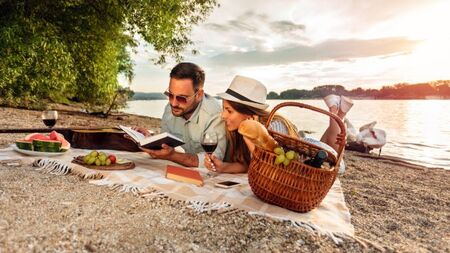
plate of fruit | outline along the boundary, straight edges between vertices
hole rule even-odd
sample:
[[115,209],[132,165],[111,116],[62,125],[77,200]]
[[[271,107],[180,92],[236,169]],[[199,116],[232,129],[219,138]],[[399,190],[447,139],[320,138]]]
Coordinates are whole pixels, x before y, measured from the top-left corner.
[[28,135],[23,139],[17,140],[13,148],[17,152],[27,155],[42,156],[56,156],[64,154],[70,149],[70,143],[66,140],[62,134],[52,131],[50,134],[34,133]]
[[83,166],[91,169],[104,170],[123,170],[132,169],[135,167],[135,163],[131,160],[119,158],[113,154],[108,154],[94,150],[88,154],[83,156],[78,156],[73,158],[72,162]]

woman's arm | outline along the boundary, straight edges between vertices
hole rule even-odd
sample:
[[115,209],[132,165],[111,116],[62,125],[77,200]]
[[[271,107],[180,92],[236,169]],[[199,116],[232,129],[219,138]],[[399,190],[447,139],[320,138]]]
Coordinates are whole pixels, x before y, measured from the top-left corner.
[[206,154],[204,163],[206,168],[211,171],[223,173],[246,173],[249,167],[241,163],[235,162],[230,163],[228,162],[224,162],[219,159],[213,155],[210,156]]

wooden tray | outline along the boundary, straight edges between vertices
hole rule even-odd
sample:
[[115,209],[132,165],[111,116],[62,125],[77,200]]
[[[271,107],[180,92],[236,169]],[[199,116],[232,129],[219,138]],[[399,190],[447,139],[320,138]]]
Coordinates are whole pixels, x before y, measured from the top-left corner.
[[76,156],[72,161],[72,163],[75,163],[81,165],[90,169],[103,170],[127,170],[132,169],[135,167],[135,163],[132,161],[125,163],[117,164],[117,163],[106,166],[88,165],[84,163],[83,158],[85,156]]

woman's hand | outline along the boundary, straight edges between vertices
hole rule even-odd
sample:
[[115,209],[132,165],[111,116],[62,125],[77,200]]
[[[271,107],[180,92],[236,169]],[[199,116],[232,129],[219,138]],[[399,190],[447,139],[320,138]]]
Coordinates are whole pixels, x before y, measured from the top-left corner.
[[211,171],[218,172],[223,172],[224,167],[223,165],[224,163],[213,154],[209,155],[210,154],[205,154],[204,164],[207,169]]

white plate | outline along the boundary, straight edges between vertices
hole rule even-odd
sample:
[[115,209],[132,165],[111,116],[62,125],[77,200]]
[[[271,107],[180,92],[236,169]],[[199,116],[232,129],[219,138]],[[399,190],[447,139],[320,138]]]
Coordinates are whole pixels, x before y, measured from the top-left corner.
[[45,152],[35,151],[20,149],[15,145],[13,145],[13,149],[18,152],[26,155],[33,156],[59,156],[67,153],[71,150],[68,150],[64,152]]

